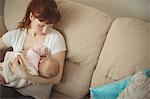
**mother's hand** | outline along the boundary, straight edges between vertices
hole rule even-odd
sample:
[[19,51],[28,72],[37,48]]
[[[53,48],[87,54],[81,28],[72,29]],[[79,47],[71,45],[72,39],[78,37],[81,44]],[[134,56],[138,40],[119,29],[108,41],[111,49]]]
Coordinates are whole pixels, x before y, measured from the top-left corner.
[[17,75],[17,76],[21,78],[25,78],[27,74],[25,67],[25,65],[24,65],[22,60],[19,54],[12,63],[11,65],[10,63],[10,67],[13,73]]

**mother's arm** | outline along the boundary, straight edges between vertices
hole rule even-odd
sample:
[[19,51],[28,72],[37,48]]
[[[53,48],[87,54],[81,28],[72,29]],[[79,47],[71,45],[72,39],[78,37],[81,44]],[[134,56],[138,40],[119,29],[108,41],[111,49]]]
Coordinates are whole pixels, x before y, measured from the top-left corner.
[[62,52],[60,52],[51,56],[52,59],[53,57],[55,61],[56,59],[56,61],[59,65],[60,69],[58,75],[52,78],[45,78],[40,76],[34,75],[32,75],[28,73],[24,70],[24,67],[20,68],[21,67],[15,64],[13,65],[14,69],[15,67],[19,67],[19,71],[18,69],[15,69],[14,73],[16,73],[20,71],[20,74],[17,75],[24,79],[29,80],[35,83],[46,84],[56,84],[60,82],[62,76],[64,64],[65,58],[65,53],[67,52],[64,51]]

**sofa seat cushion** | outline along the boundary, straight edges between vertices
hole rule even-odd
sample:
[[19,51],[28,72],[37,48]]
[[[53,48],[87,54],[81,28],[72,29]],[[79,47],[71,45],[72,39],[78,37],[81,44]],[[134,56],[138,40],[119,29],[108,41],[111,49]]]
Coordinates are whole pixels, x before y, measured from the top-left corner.
[[[54,89],[53,88],[51,95],[49,99],[74,99],[74,98],[66,95],[57,91]],[[90,99],[88,95],[83,98],[81,99]]]
[[50,99],[71,99],[72,97],[66,95],[57,91],[53,89],[51,94]]
[[[140,70],[149,66],[148,61],[148,42],[150,33],[148,33],[148,27],[147,23],[144,22],[136,19],[124,17],[123,17],[115,20],[112,25],[106,39],[102,52],[101,52],[97,67],[96,68],[93,75],[91,86],[97,86],[110,82],[105,81],[108,77],[112,79],[112,81],[114,80],[118,80],[126,76],[134,73],[139,70]],[[100,78],[101,80],[100,75],[105,77],[104,81],[99,80]]]

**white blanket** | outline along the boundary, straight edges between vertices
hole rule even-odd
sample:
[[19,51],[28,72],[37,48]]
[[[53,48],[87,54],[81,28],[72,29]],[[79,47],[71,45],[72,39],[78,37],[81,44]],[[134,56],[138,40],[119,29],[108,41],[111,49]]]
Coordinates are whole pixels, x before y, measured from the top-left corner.
[[2,68],[3,70],[1,72],[4,77],[6,83],[5,86],[13,87],[15,88],[19,88],[24,87],[28,85],[33,84],[31,81],[28,81],[24,79],[20,79],[17,75],[12,72],[9,66],[12,61],[14,60],[17,55],[20,55],[22,59],[24,64],[25,64],[27,72],[33,75],[38,75],[38,71],[35,70],[27,61],[22,53],[18,52],[14,52],[10,51],[12,52],[7,52],[5,55],[4,62],[2,64]]

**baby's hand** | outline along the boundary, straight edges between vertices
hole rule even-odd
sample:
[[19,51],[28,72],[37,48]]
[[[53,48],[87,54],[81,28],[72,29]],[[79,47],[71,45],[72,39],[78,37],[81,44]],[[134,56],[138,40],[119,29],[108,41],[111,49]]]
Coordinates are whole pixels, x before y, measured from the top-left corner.
[[20,56],[19,54],[15,59],[9,66],[13,73],[17,75],[17,76],[21,78],[25,78],[27,73],[25,68],[25,64],[23,62],[21,57]]

